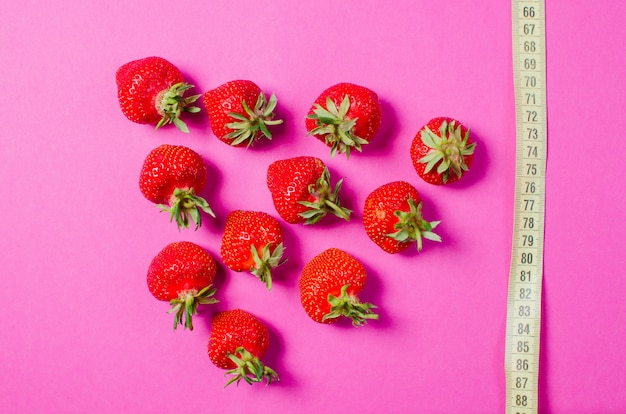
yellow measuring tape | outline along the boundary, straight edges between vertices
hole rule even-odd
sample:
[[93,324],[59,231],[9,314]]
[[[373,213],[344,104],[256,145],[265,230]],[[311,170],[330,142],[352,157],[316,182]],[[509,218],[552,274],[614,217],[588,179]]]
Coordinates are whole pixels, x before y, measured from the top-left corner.
[[523,414],[538,413],[539,360],[544,236],[545,179],[547,140],[545,22],[545,0],[512,0],[513,65],[516,105],[516,171],[514,223],[508,293],[505,360],[506,386],[506,414]]

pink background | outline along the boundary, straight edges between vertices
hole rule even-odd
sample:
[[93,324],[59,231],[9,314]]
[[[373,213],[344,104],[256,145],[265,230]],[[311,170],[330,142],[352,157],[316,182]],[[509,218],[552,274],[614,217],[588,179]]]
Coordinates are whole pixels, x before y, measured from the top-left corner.
[[[23,0],[5,5],[0,21],[3,128],[0,143],[0,180],[3,192],[0,218],[1,302],[4,314],[0,337],[0,407],[7,412],[147,412],[353,412],[502,413],[505,387],[503,370],[506,299],[512,228],[515,143],[511,53],[510,4],[506,1],[321,1],[306,3],[287,1],[140,1],[112,2]],[[623,249],[626,238],[624,167],[625,93],[624,2],[547,1],[549,144],[540,407],[544,413],[626,413],[626,287]],[[252,276],[232,272],[220,265],[217,281],[219,305],[201,311],[193,331],[172,331],[168,305],[151,298],[144,279],[150,259],[167,243],[181,239],[197,242],[218,258],[222,226],[229,210],[243,208],[276,214],[264,183],[267,166],[274,160],[305,154],[322,157],[336,178],[344,177],[344,203],[356,211],[351,223],[330,219],[316,227],[285,225],[288,263],[275,272],[275,288],[269,293]],[[251,79],[279,98],[279,114],[285,121],[273,140],[249,150],[229,148],[212,135],[204,112],[191,120],[189,137],[171,128],[158,131],[126,121],[117,105],[114,73],[122,63],[151,55],[163,56],[177,65],[201,93],[235,78]],[[188,145],[205,156],[212,179],[203,193],[219,216],[197,231],[179,231],[138,192],[138,171],[149,150],[163,143]],[[362,328],[318,325],[307,318],[299,303],[297,284],[300,269],[311,257],[329,247],[340,247],[362,260],[371,277],[361,297],[380,306],[381,319]],[[385,115],[380,135],[362,154],[330,160],[326,146],[305,135],[304,116],[321,90],[342,80],[360,83],[379,93]],[[411,182],[423,194],[427,219],[441,219],[442,244],[428,243],[421,254],[411,251],[392,257],[368,240],[359,220],[364,198],[375,187],[398,178]],[[273,345],[265,360],[282,376],[279,384],[223,388],[223,372],[209,362],[206,351],[211,313],[238,306],[257,314],[269,326]],[[473,169],[463,182],[444,188],[426,185],[413,171],[407,150],[414,135],[432,116],[453,116],[471,127],[479,143]]]

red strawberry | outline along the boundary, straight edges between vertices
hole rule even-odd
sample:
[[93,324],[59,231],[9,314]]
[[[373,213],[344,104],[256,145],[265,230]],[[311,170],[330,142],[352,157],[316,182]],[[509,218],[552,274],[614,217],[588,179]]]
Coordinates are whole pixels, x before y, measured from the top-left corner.
[[316,100],[310,110],[306,120],[306,127],[310,134],[314,135],[331,147],[331,158],[338,153],[345,153],[348,158],[352,149],[362,152],[362,146],[370,142],[378,132],[381,121],[381,107],[376,93],[364,87],[349,83],[340,83],[325,90]]
[[157,300],[169,301],[172,306],[170,313],[175,313],[174,330],[180,324],[184,323],[184,327],[193,331],[192,316],[197,313],[198,304],[209,304],[218,302],[213,297],[215,290],[212,285],[216,272],[216,265],[212,256],[199,246],[190,242],[183,241],[169,244],[156,255],[149,266],[147,277],[148,289]]
[[182,132],[188,133],[189,131],[186,125],[180,118],[182,112],[199,113],[200,108],[190,105],[200,97],[199,95],[184,97],[184,93],[194,86],[185,82],[184,78],[179,69],[165,59],[158,57],[150,57],[129,62],[123,65],[116,71],[116,82],[118,90],[118,98],[122,112],[130,120],[137,123],[156,125],[156,129],[171,122]]
[[354,326],[363,325],[369,319],[378,319],[378,315],[371,312],[376,307],[370,303],[362,303],[357,296],[364,286],[367,277],[365,268],[359,261],[344,251],[336,248],[330,248],[317,255],[304,266],[299,282],[299,286],[301,302],[306,312],[314,321],[329,324],[337,321],[340,316],[345,316],[351,319]]
[[239,383],[242,379],[248,383],[261,382],[266,378],[268,386],[273,380],[279,380],[276,372],[261,362],[269,346],[269,333],[267,327],[256,317],[248,312],[238,309],[218,313],[213,317],[208,348],[208,354],[212,363],[219,368],[228,370],[226,374],[233,377],[226,383],[226,387],[234,382]]
[[221,249],[221,255],[223,263],[232,270],[239,272],[244,271],[249,271],[265,283],[269,291],[272,286],[271,270],[284,262],[282,256],[284,251],[283,240],[283,231],[278,221],[271,216],[263,212],[236,210],[228,215],[222,240]]
[[288,223],[297,223],[314,224],[330,212],[348,221],[352,210],[340,206],[339,193],[343,180],[339,180],[333,189],[330,184],[330,174],[324,163],[319,158],[304,156],[275,161],[268,167],[267,178],[267,184],[272,196],[274,206],[281,217]]
[[415,136],[410,149],[411,158],[416,171],[426,182],[437,185],[448,184],[458,180],[468,171],[472,164],[476,144],[471,138],[469,129],[464,126],[459,122],[451,118],[438,117],[429,121]]
[[201,156],[189,148],[182,146],[176,146],[164,144],[151,151],[144,162],[140,175],[139,183],[141,191],[145,198],[154,203],[159,203],[157,207],[162,210],[170,213],[170,221],[175,219],[179,229],[183,227],[188,228],[191,220],[195,223],[197,230],[201,225],[202,220],[199,209],[214,217],[215,217],[206,200],[196,195],[204,189],[207,176],[207,167]]
[[396,181],[381,186],[368,195],[366,199],[363,214],[363,221],[366,232],[370,239],[388,253],[396,253],[406,249],[416,240],[418,252],[422,249],[422,239],[425,238],[434,241],[441,241],[440,237],[431,231],[441,222],[437,221],[429,222],[422,218],[422,202],[418,191],[408,183],[403,181]]
[[249,146],[263,136],[271,140],[272,135],[267,127],[282,123],[282,120],[273,119],[277,101],[276,97],[273,93],[268,101],[259,87],[251,81],[245,80],[234,80],[226,83],[204,94],[203,102],[209,117],[210,126],[214,134],[222,141],[235,147]]

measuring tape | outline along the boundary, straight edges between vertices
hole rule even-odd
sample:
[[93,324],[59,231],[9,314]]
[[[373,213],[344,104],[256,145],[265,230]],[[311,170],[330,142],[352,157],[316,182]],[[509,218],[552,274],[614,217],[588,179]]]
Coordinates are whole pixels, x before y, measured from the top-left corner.
[[538,412],[538,392],[542,282],[544,238],[545,176],[547,141],[545,22],[545,0],[512,0],[512,13],[513,63],[516,106],[516,170],[514,227],[508,293],[505,360],[506,386],[506,414],[529,414]]

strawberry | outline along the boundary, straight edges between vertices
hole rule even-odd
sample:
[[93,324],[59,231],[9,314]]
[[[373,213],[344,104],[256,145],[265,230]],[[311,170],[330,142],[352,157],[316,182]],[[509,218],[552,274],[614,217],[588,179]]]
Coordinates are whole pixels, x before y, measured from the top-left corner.
[[268,290],[271,290],[272,284],[271,270],[283,263],[282,256],[284,251],[283,240],[283,232],[279,222],[271,216],[263,212],[237,210],[230,213],[227,218],[220,251],[222,260],[227,267],[237,272],[248,271],[265,283]]
[[343,180],[339,180],[333,189],[330,184],[330,174],[324,163],[318,158],[306,156],[301,156],[293,158],[275,161],[268,167],[267,176],[267,184],[272,196],[274,206],[281,217],[287,222],[293,224],[297,223],[314,224],[330,212],[348,221],[352,211],[340,206],[339,193]]
[[248,80],[234,80],[226,83],[204,94],[203,103],[208,114],[211,129],[220,140],[235,147],[250,146],[263,136],[271,140],[272,135],[267,126],[282,124],[282,120],[274,119],[274,113],[277,103],[276,97],[273,93],[268,101],[258,85]]
[[476,143],[473,142],[469,129],[464,126],[459,122],[451,118],[440,117],[430,120],[417,134],[413,140],[410,151],[413,166],[420,177],[430,184],[439,185],[449,184],[458,180],[468,171],[472,164]]
[[171,243],[161,250],[152,260],[147,273],[147,282],[150,293],[157,299],[163,301],[169,301],[172,307],[170,313],[175,313],[174,330],[180,324],[193,331],[192,316],[197,313],[198,304],[209,304],[218,302],[214,297],[215,290],[212,285],[216,272],[216,264],[212,256],[199,246],[190,242],[183,241]]
[[315,101],[306,118],[306,128],[310,134],[315,136],[331,148],[331,158],[338,153],[344,153],[348,158],[352,149],[362,152],[362,146],[370,142],[378,132],[381,121],[381,107],[376,93],[362,86],[349,83],[340,83],[325,90]]
[[389,253],[397,253],[409,247],[416,240],[418,252],[422,250],[422,238],[440,242],[441,238],[432,231],[441,221],[428,222],[422,218],[422,202],[418,191],[408,183],[403,181],[397,181],[385,184],[376,189],[367,196],[364,207],[363,216],[363,221],[366,232],[370,239],[385,251]]
[[329,324],[337,321],[340,316],[351,318],[353,326],[361,326],[369,319],[378,319],[378,315],[372,312],[372,308],[377,308],[370,303],[362,303],[357,296],[364,286],[367,277],[365,268],[359,261],[344,251],[336,248],[330,248],[317,255],[304,266],[299,282],[300,297],[302,305],[307,314],[316,322]]
[[240,309],[219,312],[213,317],[208,345],[208,355],[212,363],[219,368],[228,370],[226,374],[233,377],[226,383],[226,387],[234,382],[239,383],[242,379],[248,383],[261,382],[266,378],[268,386],[273,380],[279,380],[277,373],[272,369],[261,362],[269,346],[269,331],[262,321],[250,313]]
[[184,97],[185,92],[194,86],[186,83],[180,70],[167,60],[159,57],[149,57],[144,59],[134,60],[123,65],[116,71],[116,81],[118,92],[118,99],[122,111],[127,118],[136,123],[156,125],[157,129],[164,125],[172,123],[183,132],[188,133],[189,131],[185,123],[180,118],[182,112],[198,113],[201,108],[190,105],[201,96],[197,95]]
[[201,226],[202,220],[199,209],[214,217],[215,216],[205,199],[196,195],[204,189],[207,176],[207,168],[202,158],[199,154],[187,147],[164,144],[151,151],[145,160],[140,174],[139,185],[141,191],[145,198],[154,203],[158,203],[157,208],[170,213],[170,221],[176,220],[179,229],[183,227],[188,228],[191,220],[195,223],[197,229]]

